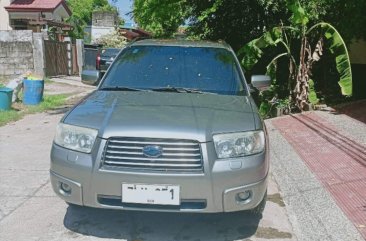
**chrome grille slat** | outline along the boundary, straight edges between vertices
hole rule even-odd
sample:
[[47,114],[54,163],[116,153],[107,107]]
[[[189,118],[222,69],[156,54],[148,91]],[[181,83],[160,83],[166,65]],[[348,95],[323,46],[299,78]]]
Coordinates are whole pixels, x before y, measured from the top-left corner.
[[[189,140],[172,139],[150,138],[111,137],[107,142],[103,155],[103,165],[107,167],[116,167],[121,168],[124,170],[138,170],[138,169],[146,171],[177,172],[203,172],[203,164],[200,145],[197,141]],[[143,154],[143,148],[150,145],[156,145],[161,147],[164,153],[159,157],[148,157]]]
[[[189,156],[190,157],[199,157],[202,155],[199,153],[164,153],[162,157],[169,156],[185,157]],[[132,151],[116,151],[108,150],[108,153],[111,154],[118,154],[135,155],[141,155],[141,150],[140,152]]]
[[175,158],[177,159],[169,158],[165,158],[161,157],[159,158],[141,157],[133,157],[127,156],[127,157],[122,155],[118,156],[105,155],[105,158],[116,159],[120,160],[121,159],[127,159],[133,161],[140,160],[157,161],[200,161],[200,159],[194,158],[196,159],[192,159],[180,158],[181,159]]
[[168,167],[200,167],[201,165],[200,163],[196,164],[178,164],[160,163],[140,163],[122,162],[118,161],[118,162],[111,161],[107,161],[104,163],[112,164],[123,165],[140,166],[151,166]]
[[130,144],[147,145],[169,145],[190,146],[194,146],[197,145],[193,143],[179,142],[153,142],[145,141],[147,142],[135,141],[126,141],[112,140],[109,142],[113,143]]
[[[143,148],[143,146],[123,146],[113,145],[109,144],[108,146],[109,148],[124,149],[131,149],[142,150]],[[200,151],[200,149],[198,148],[178,148],[164,147],[164,150],[169,151]]]

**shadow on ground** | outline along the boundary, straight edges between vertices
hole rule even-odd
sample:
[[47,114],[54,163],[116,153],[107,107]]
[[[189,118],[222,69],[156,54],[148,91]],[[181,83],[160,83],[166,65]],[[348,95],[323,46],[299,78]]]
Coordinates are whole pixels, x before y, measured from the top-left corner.
[[67,105],[59,107],[49,110],[45,111],[48,113],[46,114],[53,115],[64,114],[69,111],[72,107],[72,105]]
[[64,218],[64,226],[71,231],[85,235],[101,238],[122,239],[130,241],[147,240],[151,241],[174,240],[202,241],[235,240],[242,239],[247,240],[256,233],[258,226],[261,217],[252,215],[246,212],[217,214],[158,213],[152,212],[143,212],[112,210],[96,209],[92,208],[69,206],[66,214]]
[[351,157],[355,161],[356,161],[363,166],[366,166],[366,155],[364,151],[364,146],[356,141],[353,140],[340,133],[336,130],[331,128],[316,120],[312,118],[307,115],[300,115],[296,116],[290,116],[295,119],[316,133],[322,138],[324,139],[324,143],[328,142],[342,151],[347,155]]
[[335,107],[336,111],[341,114],[344,114],[350,117],[362,122],[366,124],[366,100],[360,100],[362,101],[358,101],[347,104],[341,106]]

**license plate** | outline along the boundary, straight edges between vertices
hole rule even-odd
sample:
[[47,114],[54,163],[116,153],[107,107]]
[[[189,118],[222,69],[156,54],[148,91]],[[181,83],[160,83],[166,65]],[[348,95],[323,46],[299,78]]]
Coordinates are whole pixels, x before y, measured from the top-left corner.
[[180,187],[172,185],[161,185],[139,184],[128,184],[122,183],[122,202],[127,203],[147,204],[164,205],[180,205]]

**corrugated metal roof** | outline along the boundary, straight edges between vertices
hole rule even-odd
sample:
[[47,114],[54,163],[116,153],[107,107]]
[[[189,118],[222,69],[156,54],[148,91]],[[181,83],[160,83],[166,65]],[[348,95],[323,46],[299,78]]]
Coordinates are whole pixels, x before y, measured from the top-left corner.
[[13,2],[8,6],[4,8],[9,11],[21,11],[19,10],[28,11],[52,11],[62,4],[65,8],[67,12],[71,15],[71,12],[66,3],[64,0],[16,0]]

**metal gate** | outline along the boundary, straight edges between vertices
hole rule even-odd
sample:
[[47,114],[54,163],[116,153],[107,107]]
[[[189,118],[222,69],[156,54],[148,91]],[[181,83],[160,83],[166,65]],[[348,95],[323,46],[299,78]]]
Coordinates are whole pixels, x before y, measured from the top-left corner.
[[67,42],[59,42],[50,40],[46,40],[44,41],[45,45],[45,60],[46,76],[50,76],[67,75],[69,74],[68,69],[68,52],[67,48],[68,44]]

